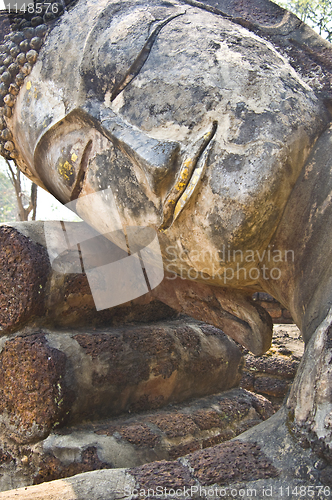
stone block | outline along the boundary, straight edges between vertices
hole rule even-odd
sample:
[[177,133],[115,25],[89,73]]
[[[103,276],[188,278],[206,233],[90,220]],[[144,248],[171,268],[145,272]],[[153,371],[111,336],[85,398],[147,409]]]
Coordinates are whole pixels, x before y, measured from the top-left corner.
[[267,396],[278,397],[283,397],[286,395],[289,388],[289,383],[286,381],[271,377],[266,377],[262,376],[255,379],[254,387],[255,391],[256,391]]
[[232,388],[238,384],[241,377],[242,355],[235,343],[214,328],[210,335],[206,325],[193,321],[178,320],[173,322],[97,330],[89,329],[79,332],[45,330],[41,332],[2,338],[2,350],[0,354],[0,390],[1,394],[0,413],[5,435],[19,442],[29,442],[43,438],[49,434],[52,428],[62,426],[64,422],[75,423],[118,415],[124,412],[144,411],[196,397],[200,397]]
[[269,314],[273,320],[280,320],[282,316],[282,313],[281,308],[277,308],[273,309],[267,308],[269,309],[266,309]]
[[246,360],[245,369],[247,374],[249,369],[253,373],[262,373],[271,375],[291,380],[294,378],[299,365],[299,361],[289,359],[279,355],[273,356],[268,356],[256,357],[249,354],[246,356]]

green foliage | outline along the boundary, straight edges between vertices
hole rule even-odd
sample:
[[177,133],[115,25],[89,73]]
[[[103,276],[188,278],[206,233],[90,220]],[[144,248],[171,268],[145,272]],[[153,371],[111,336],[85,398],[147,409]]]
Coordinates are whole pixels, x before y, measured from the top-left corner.
[[314,29],[324,38],[331,42],[332,42],[332,4],[331,0],[287,0],[283,1],[273,0],[282,7],[287,9],[295,14],[304,22]]
[[16,198],[15,192],[12,184],[10,180],[4,173],[0,172],[0,222],[12,222],[16,220],[17,209]]

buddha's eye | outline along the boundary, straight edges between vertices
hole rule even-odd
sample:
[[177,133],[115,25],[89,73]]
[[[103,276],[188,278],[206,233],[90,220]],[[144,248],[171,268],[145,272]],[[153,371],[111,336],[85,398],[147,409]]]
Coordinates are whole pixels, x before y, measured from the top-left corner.
[[[77,172],[75,184],[72,191],[70,199],[73,200],[77,199],[82,188],[84,181],[90,153],[92,148],[92,140],[90,140],[85,147],[82,154],[80,156],[81,159],[78,171]],[[75,155],[77,161],[78,159],[79,158]]]
[[86,49],[80,68],[87,94],[90,91],[100,99],[104,100],[105,92],[108,91],[112,102],[131,82],[140,72],[147,60],[159,34],[166,25],[178,17],[184,15],[185,11],[180,8],[169,5],[164,8],[154,10],[153,6],[139,5],[133,13],[127,13],[125,4],[117,11],[111,12],[114,7],[110,4],[109,16],[101,15],[95,27],[90,34],[86,44]]

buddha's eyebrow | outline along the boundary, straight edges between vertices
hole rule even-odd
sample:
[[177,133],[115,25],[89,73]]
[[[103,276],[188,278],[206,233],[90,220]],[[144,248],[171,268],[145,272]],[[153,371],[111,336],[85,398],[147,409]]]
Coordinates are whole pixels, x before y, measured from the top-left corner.
[[145,44],[135,60],[128,70],[121,82],[115,86],[111,95],[111,100],[112,102],[139,73],[148,58],[149,55],[158,35],[164,26],[174,19],[185,14],[185,11],[180,13],[173,15],[158,23],[157,25],[149,36]]

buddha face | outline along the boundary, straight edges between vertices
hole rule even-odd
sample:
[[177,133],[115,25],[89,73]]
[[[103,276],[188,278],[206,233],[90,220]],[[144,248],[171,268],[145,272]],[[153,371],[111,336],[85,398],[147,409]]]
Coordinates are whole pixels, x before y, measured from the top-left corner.
[[[63,203],[78,199],[81,207],[79,215],[101,232],[113,231],[115,218],[111,205],[96,206],[82,201],[84,196],[111,188],[123,226],[150,226],[159,231],[165,261],[171,257],[173,270],[194,268],[213,280],[223,268],[217,253],[224,247],[245,251],[260,251],[267,246],[279,222],[287,200],[314,142],[329,121],[328,113],[312,91],[274,47],[254,34],[222,17],[175,1],[161,2],[89,0],[78,4],[51,30],[34,68],[20,92],[11,125],[20,157],[19,162],[23,170],[27,171]],[[236,266],[235,260],[226,266]]]

